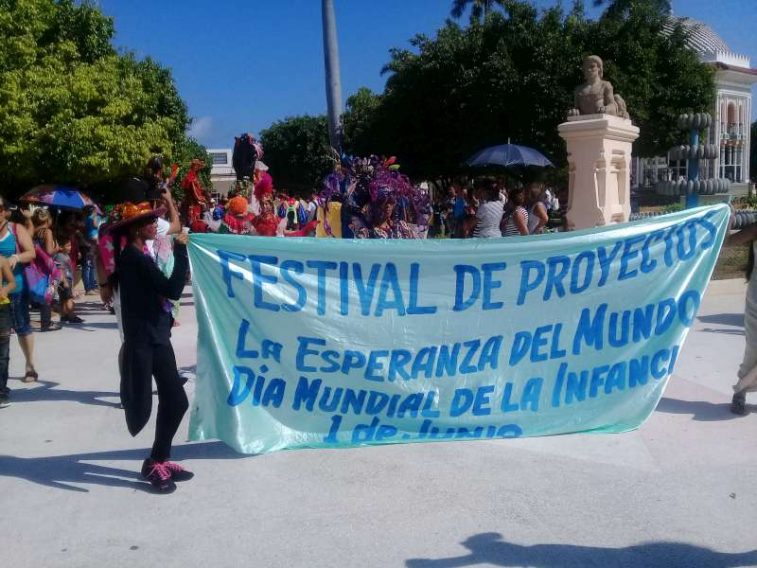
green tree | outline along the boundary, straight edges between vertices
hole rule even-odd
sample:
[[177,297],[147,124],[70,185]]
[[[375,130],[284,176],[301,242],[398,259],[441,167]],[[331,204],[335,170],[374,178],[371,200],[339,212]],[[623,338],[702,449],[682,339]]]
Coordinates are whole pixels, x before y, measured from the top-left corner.
[[104,182],[141,171],[146,159],[154,148],[170,149],[184,139],[189,120],[186,107],[176,89],[169,71],[150,59],[139,60],[131,54],[118,55],[112,46],[113,22],[92,5],[71,0],[0,0],[0,183],[4,192],[18,194],[39,183],[52,182],[101,187]]
[[605,76],[625,99],[634,122],[641,128],[641,136],[635,146],[636,153],[645,156],[659,155],[676,141],[675,118],[679,113],[709,108],[715,95],[712,73],[685,45],[685,35],[680,29],[670,34],[662,34],[662,17],[646,6],[634,7],[627,17],[587,21],[580,1],[567,14],[557,6],[540,12],[526,1],[502,0],[503,10],[491,13],[482,24],[463,28],[450,21],[432,38],[420,34],[411,40],[412,49],[394,49],[384,71],[390,76],[366,138],[372,142],[375,152],[398,155],[408,173],[426,176],[455,173],[464,159],[482,147],[508,141],[538,148],[560,165],[565,164],[565,145],[557,133],[557,125],[565,120],[575,86],[582,82],[581,62],[584,56],[594,52],[605,60]]
[[362,156],[371,154],[374,150],[370,137],[375,126],[374,122],[377,118],[377,112],[381,104],[381,97],[366,87],[362,87],[353,95],[348,98],[346,111],[342,118],[344,133],[344,147],[349,154]]
[[623,17],[603,18],[593,24],[585,45],[586,51],[599,54],[606,59],[605,72],[613,83],[616,92],[624,96],[633,120],[641,129],[640,137],[634,145],[634,154],[646,157],[665,154],[670,147],[680,142],[680,133],[676,124],[678,114],[685,112],[702,112],[712,108],[715,100],[714,73],[711,67],[700,62],[696,53],[687,46],[688,33],[678,23],[670,33],[662,29],[666,19],[654,2],[639,0]]
[[266,163],[270,167],[277,189],[295,193],[304,194],[320,186],[320,181],[333,167],[328,136],[328,121],[325,115],[313,116],[303,116],[291,117],[276,122],[261,132],[261,142],[265,148]]
[[627,17],[636,9],[640,7],[645,8],[650,8],[661,15],[666,15],[671,11],[672,7],[671,0],[594,0],[592,4],[596,7],[606,6],[602,17],[610,18]]
[[451,16],[456,19],[460,19],[470,6],[471,12],[470,23],[479,22],[487,17],[493,10],[496,5],[503,5],[502,0],[454,0],[451,12]]

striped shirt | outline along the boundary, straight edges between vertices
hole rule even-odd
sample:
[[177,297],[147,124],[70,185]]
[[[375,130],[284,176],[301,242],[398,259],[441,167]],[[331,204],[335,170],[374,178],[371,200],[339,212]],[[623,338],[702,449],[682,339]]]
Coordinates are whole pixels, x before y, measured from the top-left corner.
[[518,212],[522,212],[527,227],[528,225],[528,212],[523,206],[518,206],[510,212],[505,214],[502,227],[502,235],[506,237],[513,236],[520,236],[520,232],[516,223],[515,222],[515,217]]
[[500,225],[503,213],[503,204],[499,201],[488,201],[480,204],[476,212],[477,222],[473,235],[476,238],[497,238],[502,236],[500,229]]

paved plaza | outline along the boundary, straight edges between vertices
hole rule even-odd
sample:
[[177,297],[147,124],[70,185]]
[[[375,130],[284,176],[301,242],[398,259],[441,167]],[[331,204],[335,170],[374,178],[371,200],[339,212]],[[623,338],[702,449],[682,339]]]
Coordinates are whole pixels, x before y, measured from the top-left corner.
[[[0,543],[3,567],[275,567],[356,567],[567,566],[700,567],[757,566],[757,394],[748,399],[753,414],[738,418],[728,411],[733,379],[744,348],[743,309],[745,285],[739,280],[713,282],[666,392],[652,418],[637,431],[620,435],[575,435],[534,439],[417,444],[328,451],[287,451],[257,457],[239,455],[220,442],[186,443],[187,418],[177,437],[174,455],[197,474],[171,495],[152,495],[137,474],[154,432],[153,422],[135,439],[129,436],[118,404],[116,358],[119,343],[115,320],[94,302],[79,304],[87,324],[37,336],[39,384],[25,385],[18,379],[23,373],[22,358],[14,337],[11,366],[12,407],[0,410]],[[191,293],[187,290],[174,340],[180,368],[194,368],[196,328]]]

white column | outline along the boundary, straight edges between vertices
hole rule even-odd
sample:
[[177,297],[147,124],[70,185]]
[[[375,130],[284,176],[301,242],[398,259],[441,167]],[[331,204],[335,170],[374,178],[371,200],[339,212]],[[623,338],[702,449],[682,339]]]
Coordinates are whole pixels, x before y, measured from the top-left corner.
[[581,229],[628,221],[630,214],[630,168],[633,142],[639,137],[639,128],[633,125],[630,120],[608,115],[599,114],[573,117],[558,126],[559,134],[567,143],[569,170],[569,198],[567,216],[568,229]]
[[729,158],[730,147],[726,144],[723,148],[723,152],[721,158],[722,162],[721,165],[721,177],[726,178],[727,176],[727,165]]
[[714,140],[711,142],[716,145],[718,149],[718,153],[713,163],[713,168],[712,177],[716,178],[720,177],[720,171],[721,157],[720,153],[721,149],[721,142],[722,132],[721,128],[722,118],[722,109],[723,103],[722,96],[718,95],[716,105],[716,111],[714,114],[713,126],[714,132]]
[[745,115],[748,124],[745,139],[744,152],[745,158],[744,175],[744,179],[747,183],[751,180],[750,163],[750,147],[755,142],[751,140],[751,124],[750,120],[752,115],[752,102],[751,97],[746,99],[746,111]]

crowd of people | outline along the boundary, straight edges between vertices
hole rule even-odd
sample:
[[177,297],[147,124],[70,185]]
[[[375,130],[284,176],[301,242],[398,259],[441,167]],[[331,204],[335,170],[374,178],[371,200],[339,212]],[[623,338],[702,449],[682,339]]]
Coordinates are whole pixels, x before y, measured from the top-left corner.
[[[159,402],[154,448],[143,464],[143,476],[160,492],[174,491],[175,481],[190,478],[192,474],[169,460],[171,442],[188,405],[170,341],[171,328],[178,325],[179,296],[190,276],[186,252],[187,234],[214,232],[239,236],[357,238],[491,237],[539,233],[546,227],[553,198],[538,185],[508,190],[492,181],[477,183],[471,196],[465,186],[451,186],[448,197],[433,201],[427,185],[414,185],[400,171],[395,158],[351,158],[337,160],[334,171],[325,178],[321,188],[302,198],[274,188],[274,179],[262,159],[262,147],[254,138],[244,134],[237,142],[234,161],[239,179],[227,196],[213,196],[200,181],[205,162],[195,158],[180,181],[178,164],[167,168],[161,156],[150,158],[142,175],[129,178],[118,188],[116,205],[101,210],[96,204],[77,211],[21,202],[17,206],[0,199],[0,409],[11,401],[7,384],[11,335],[15,333],[25,360],[24,382],[32,383],[40,379],[34,363],[34,331],[51,332],[86,323],[76,312],[76,299],[97,294],[104,306],[115,316],[122,344],[119,356],[121,401],[130,433],[135,436],[149,420],[153,377],[157,385]],[[34,330],[30,312],[39,311],[39,323]]]
[[[190,479],[193,474],[170,460],[171,442],[189,405],[170,341],[172,328],[178,324],[179,297],[190,276],[186,247],[189,233],[215,232],[241,236],[412,239],[435,237],[464,238],[494,238],[539,234],[559,227],[566,200],[540,183],[516,185],[489,178],[450,185],[446,194],[430,192],[427,184],[414,185],[400,171],[395,158],[351,158],[338,161],[333,172],[324,179],[321,189],[302,199],[274,189],[274,180],[261,158],[262,150],[254,139],[245,141],[247,175],[241,175],[229,195],[215,199],[201,183],[202,160],[193,160],[186,175],[178,182],[178,165],[166,172],[161,156],[150,158],[144,175],[130,178],[119,189],[119,202],[104,213],[95,205],[79,211],[63,211],[25,204],[14,206],[0,196],[0,409],[11,403],[7,384],[11,335],[16,334],[25,362],[24,382],[38,381],[30,309],[39,309],[39,332],[49,332],[85,322],[75,311],[78,296],[99,294],[102,304],[115,315],[122,344],[119,352],[120,396],[130,434],[137,435],[149,421],[152,405],[152,379],[156,383],[159,400],[154,445],[142,468],[142,475],[158,493],[175,491],[175,482]],[[744,413],[744,393],[754,389],[754,350],[748,350],[733,405],[734,412]],[[175,201],[171,191],[181,188],[181,201]],[[53,310],[60,314],[59,322],[53,321]]]
[[430,236],[446,236],[450,238],[496,238],[504,236],[519,236],[539,234],[552,230],[558,230],[563,224],[566,199],[560,199],[556,191],[539,182],[533,182],[526,184],[513,184],[508,188],[504,182],[488,179],[474,181],[472,192],[466,184],[458,183],[450,186],[446,195],[442,194],[434,202],[434,215]]
[[[96,295],[116,319],[122,344],[119,354],[120,394],[129,432],[135,436],[146,424],[151,413],[153,376],[157,385],[159,403],[154,446],[143,465],[142,474],[161,493],[175,490],[175,481],[189,479],[192,474],[169,460],[172,439],[188,406],[170,340],[172,327],[178,325],[179,297],[190,276],[186,250],[188,234],[214,232],[240,236],[358,238],[497,237],[502,235],[533,234],[544,231],[553,199],[537,185],[509,190],[491,181],[477,183],[471,196],[463,185],[451,187],[448,197],[433,201],[427,185],[415,185],[401,173],[394,157],[345,158],[336,161],[334,171],[308,197],[296,197],[274,187],[274,179],[262,159],[262,145],[246,134],[238,141],[234,163],[238,169],[238,181],[227,196],[212,195],[202,183],[203,160],[192,160],[186,174],[178,180],[179,165],[167,167],[160,155],[150,158],[142,175],[130,178],[118,187],[116,205],[101,209],[96,204],[74,211],[24,202],[14,205],[0,198],[0,408],[10,405],[11,396],[7,385],[11,334],[17,337],[25,362],[24,382],[33,383],[40,378],[35,366],[34,331],[51,332],[86,323],[76,312],[77,298]],[[33,326],[30,312],[39,310],[39,323]]]
[[[0,286],[0,386],[0,408],[9,405],[9,390],[7,386],[10,335],[16,334],[25,360],[24,383],[37,381],[39,376],[35,366],[33,329],[30,313],[32,309],[39,310],[40,320],[38,331],[45,332],[60,330],[63,324],[79,325],[85,321],[76,314],[75,300],[80,294],[95,295],[99,291],[94,273],[97,239],[98,216],[94,207],[75,212],[53,212],[46,208],[26,204],[19,207],[0,197],[0,268],[2,275]],[[61,314],[59,323],[52,320],[53,307]],[[83,292],[76,292],[79,276],[83,285]]]
[[215,199],[202,189],[195,170],[204,166],[200,161],[193,161],[193,169],[181,183],[185,201],[181,207],[183,222],[194,232],[213,232],[255,236],[311,236],[345,238],[411,239],[435,237],[464,238],[486,238],[539,234],[562,227],[567,199],[540,182],[506,184],[501,180],[483,178],[464,183],[454,183],[445,190],[430,191],[428,183],[414,184],[400,173],[396,158],[368,157],[341,159],[334,171],[324,179],[323,186],[306,197],[289,196],[287,191],[276,190],[267,166],[259,160],[253,161],[252,177],[239,181],[228,195]]

